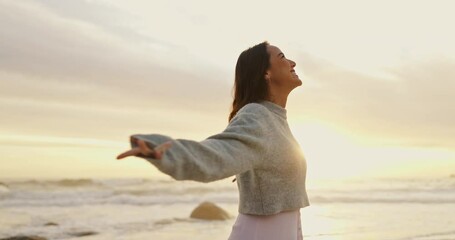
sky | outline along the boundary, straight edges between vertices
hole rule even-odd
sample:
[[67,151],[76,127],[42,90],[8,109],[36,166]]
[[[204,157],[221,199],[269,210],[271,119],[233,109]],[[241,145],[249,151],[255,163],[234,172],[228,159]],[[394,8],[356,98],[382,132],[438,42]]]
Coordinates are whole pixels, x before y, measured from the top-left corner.
[[84,0],[69,1],[51,0],[0,1],[0,178],[81,178],[126,177],[164,177],[152,165],[139,158],[117,161],[114,157],[130,148],[129,136],[133,134],[159,133],[182,139],[202,140],[225,129],[231,104],[235,64],[241,51],[265,40],[278,47],[291,59],[297,63],[296,70],[304,84],[291,92],[286,106],[289,126],[303,149],[308,166],[308,178],[325,179],[380,177],[448,177],[455,172],[455,33],[452,1],[352,1],[201,1],[156,1]]

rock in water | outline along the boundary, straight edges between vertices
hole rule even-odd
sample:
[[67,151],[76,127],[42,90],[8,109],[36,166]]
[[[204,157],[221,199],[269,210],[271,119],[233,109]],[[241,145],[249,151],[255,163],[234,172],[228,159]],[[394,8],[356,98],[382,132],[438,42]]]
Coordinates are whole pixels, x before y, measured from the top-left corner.
[[47,240],[46,238],[35,236],[16,236],[14,237],[4,238],[0,239],[1,240]]
[[80,231],[78,232],[74,232],[68,233],[71,235],[77,237],[81,237],[95,235],[99,233],[92,231]]
[[47,222],[47,223],[43,225],[45,226],[58,226],[58,224],[53,222]]
[[224,210],[213,203],[211,202],[203,202],[197,207],[193,210],[190,216],[192,218],[208,220],[225,220],[230,218],[230,215]]

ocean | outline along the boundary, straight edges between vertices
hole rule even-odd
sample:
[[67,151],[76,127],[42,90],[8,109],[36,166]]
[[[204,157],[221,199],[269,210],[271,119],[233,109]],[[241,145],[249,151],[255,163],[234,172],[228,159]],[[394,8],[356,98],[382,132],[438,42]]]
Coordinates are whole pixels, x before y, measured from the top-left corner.
[[[200,183],[189,181],[175,181],[171,179],[67,179],[49,180],[17,179],[2,179],[0,183],[0,239],[20,235],[31,235],[44,237],[48,239],[82,239],[87,240],[128,239],[156,239],[171,240],[186,239],[217,240],[227,239],[237,216],[238,196],[237,186],[228,179],[210,183]],[[304,239],[325,240],[367,240],[371,239],[390,240],[455,240],[455,177],[442,177],[436,178],[345,180],[308,180],[307,190],[311,205],[301,210]],[[210,201],[225,209],[233,218],[223,221],[207,221],[188,218],[191,212],[202,201]]]

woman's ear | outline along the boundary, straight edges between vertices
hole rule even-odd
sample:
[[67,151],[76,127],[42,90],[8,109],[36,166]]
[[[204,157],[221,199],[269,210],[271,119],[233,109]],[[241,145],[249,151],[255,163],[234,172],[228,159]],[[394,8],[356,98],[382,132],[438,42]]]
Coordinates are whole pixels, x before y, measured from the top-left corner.
[[270,77],[270,73],[267,71],[264,77],[268,83],[269,81],[270,83],[271,78]]

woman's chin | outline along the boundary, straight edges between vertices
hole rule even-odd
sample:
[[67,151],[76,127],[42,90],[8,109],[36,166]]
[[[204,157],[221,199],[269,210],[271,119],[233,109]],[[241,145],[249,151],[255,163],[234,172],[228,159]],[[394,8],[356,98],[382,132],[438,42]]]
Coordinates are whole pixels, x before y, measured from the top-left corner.
[[297,84],[294,84],[291,90],[291,91],[295,89],[296,88],[300,87],[302,85],[302,81],[298,81],[298,82],[295,83]]

